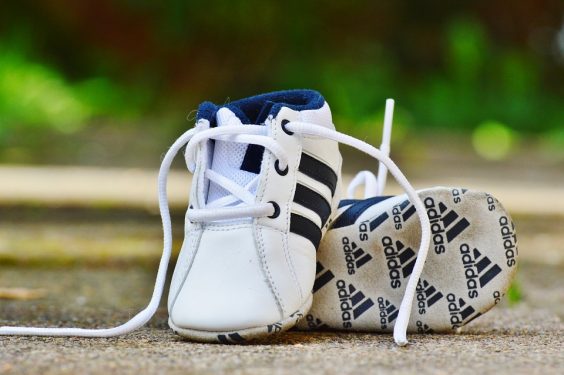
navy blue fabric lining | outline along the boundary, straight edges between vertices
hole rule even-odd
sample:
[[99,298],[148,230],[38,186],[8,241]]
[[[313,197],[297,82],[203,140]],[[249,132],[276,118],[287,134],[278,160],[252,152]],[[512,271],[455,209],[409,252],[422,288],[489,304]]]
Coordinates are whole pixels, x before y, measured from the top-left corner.
[[319,109],[324,105],[325,101],[322,95],[318,91],[303,89],[272,92],[250,97],[231,102],[223,106],[214,104],[210,102],[203,102],[199,107],[197,114],[197,120],[201,119],[205,119],[209,120],[213,127],[215,123],[215,114],[221,107],[225,107],[229,109],[239,117],[243,123],[262,124],[269,115],[276,116],[282,107],[287,107],[296,111],[311,110]]
[[334,229],[348,226],[353,225],[356,221],[366,210],[375,205],[385,200],[390,198],[390,196],[378,196],[362,200],[350,199],[342,200],[339,204],[339,208],[347,206],[350,206],[333,222],[332,227]]
[[350,205],[359,203],[363,201],[370,200],[371,204],[372,205],[393,197],[394,196],[376,196],[378,197],[374,197],[363,199],[344,199],[339,202],[338,207],[339,208],[341,208]]

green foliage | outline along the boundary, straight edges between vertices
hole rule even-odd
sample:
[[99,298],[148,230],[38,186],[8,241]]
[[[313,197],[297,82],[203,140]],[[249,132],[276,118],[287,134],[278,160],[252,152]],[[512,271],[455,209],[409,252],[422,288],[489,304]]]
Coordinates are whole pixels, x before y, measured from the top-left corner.
[[[562,65],[529,47],[526,36],[536,32],[525,25],[516,25],[522,39],[506,39],[504,27],[493,27],[488,17],[474,9],[471,1],[460,6],[411,4],[353,1],[304,2],[300,0],[282,2],[254,0],[235,3],[225,0],[216,2],[171,0],[161,2],[124,0],[84,8],[70,0],[58,4],[45,3],[42,7],[9,5],[0,16],[0,141],[15,130],[33,129],[35,135],[43,131],[71,133],[95,124],[100,117],[112,124],[148,115],[165,118],[182,118],[202,100],[211,99],[220,102],[270,90],[309,87],[320,90],[331,104],[335,120],[341,130],[374,143],[379,140],[376,124],[382,123],[384,100],[389,97],[396,98],[395,137],[432,128],[472,133],[475,148],[482,156],[496,159],[507,157],[522,138],[535,134],[547,148],[558,150],[564,148],[564,119]],[[185,123],[169,121],[161,126],[162,135]],[[531,12],[542,12],[528,0]],[[83,14],[87,8],[94,14]],[[108,21],[100,26],[99,19]]]
[[87,104],[77,98],[71,87],[65,82],[60,73],[39,64],[35,64],[25,60],[21,55],[13,52],[3,51],[0,55],[0,123],[2,129],[20,125],[33,127],[44,126],[49,126],[61,131],[72,131],[80,127],[91,114],[92,110]]
[[514,305],[522,301],[523,297],[522,293],[521,288],[517,281],[514,281],[511,285],[507,292],[507,299],[510,305]]
[[129,95],[133,88],[122,89],[106,78],[92,78],[76,83],[72,83],[64,77],[62,72],[46,65],[30,61],[18,52],[4,49],[0,51],[0,141],[2,134],[13,128],[31,128],[36,129],[49,128],[60,132],[71,133],[84,127],[89,121],[98,116],[106,116],[121,119],[138,114],[138,107],[143,98],[138,95]]

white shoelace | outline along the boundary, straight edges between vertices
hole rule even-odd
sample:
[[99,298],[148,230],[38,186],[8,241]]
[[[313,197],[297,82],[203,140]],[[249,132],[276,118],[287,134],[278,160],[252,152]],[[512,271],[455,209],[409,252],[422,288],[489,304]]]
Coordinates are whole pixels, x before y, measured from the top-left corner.
[[[383,195],[386,183],[387,171],[385,163],[380,162],[378,170],[378,178],[371,172],[366,170],[358,172],[348,185],[347,192],[347,198],[354,199],[357,188],[363,186],[364,190],[363,195],[364,199]],[[394,99],[387,99],[386,104],[382,140],[380,150],[388,156],[390,152],[390,150],[394,103]],[[412,301],[418,281],[421,275],[428,250],[428,247],[423,254],[418,253],[416,263],[405,291],[401,306],[403,308],[407,298]],[[407,317],[403,320],[398,319],[394,328],[394,337],[399,346],[407,343],[406,336],[407,326],[409,322],[409,312]],[[399,317],[402,313],[400,307]],[[422,245],[423,243],[423,234],[422,236]],[[411,309],[411,303],[408,308]],[[422,262],[419,261],[421,257]],[[418,250],[421,251],[422,247]],[[422,223],[422,229],[424,224]]]
[[[201,142],[211,139],[262,145],[278,159],[280,169],[284,170],[288,165],[288,159],[284,149],[268,135],[267,126],[251,125],[230,126],[210,129],[199,126],[192,128],[179,137],[167,152],[161,164],[158,177],[158,199],[163,228],[163,250],[151,299],[148,306],[127,322],[116,327],[99,329],[23,327],[0,327],[0,335],[54,336],[105,337],[119,336],[136,330],[148,322],[157,310],[163,291],[172,249],[172,233],[167,191],[167,179],[171,164],[177,153],[186,145],[186,160],[190,170],[194,171],[196,167],[194,163],[196,146]],[[396,165],[385,153],[366,143],[342,133],[315,124],[300,122],[292,122],[285,124],[288,131],[305,136],[325,138],[348,145],[366,153],[382,163],[405,191],[415,207],[421,223],[421,243],[417,258],[402,301],[394,330],[394,339],[398,345],[407,345],[406,330],[418,280],[424,265],[430,241],[430,224],[423,204],[416,192]],[[261,217],[273,215],[275,209],[272,204],[256,204],[248,189],[258,181],[253,180],[247,186],[243,187],[209,169],[205,173],[206,177],[231,193],[231,196],[224,197],[201,209],[188,209],[188,219],[195,221],[208,221],[247,217]],[[239,201],[244,204],[236,206],[226,206]]]

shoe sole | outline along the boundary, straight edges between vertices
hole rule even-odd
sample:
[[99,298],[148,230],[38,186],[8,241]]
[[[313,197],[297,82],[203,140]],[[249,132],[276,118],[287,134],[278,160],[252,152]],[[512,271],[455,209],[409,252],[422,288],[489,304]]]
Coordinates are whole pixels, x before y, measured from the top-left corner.
[[[417,192],[425,204],[432,228],[431,244],[424,269],[419,282],[408,328],[408,332],[446,332],[464,326],[496,305],[506,293],[516,270],[517,260],[517,247],[514,226],[508,213],[496,199],[488,194],[464,189],[438,187]],[[349,225],[329,230],[322,242],[318,254],[318,265],[313,306],[306,318],[298,325],[298,329],[331,329],[376,332],[392,332],[407,282],[414,265],[420,241],[420,224],[413,206],[404,194],[367,207],[359,205],[350,209],[345,206],[338,217],[349,214]]]
[[170,318],[168,322],[171,329],[177,334],[192,341],[211,343],[234,344],[241,344],[252,340],[256,340],[286,331],[296,325],[310,309],[312,304],[313,297],[311,294],[306,302],[296,311],[284,320],[263,326],[239,330],[229,331],[206,331],[181,328],[174,325]]

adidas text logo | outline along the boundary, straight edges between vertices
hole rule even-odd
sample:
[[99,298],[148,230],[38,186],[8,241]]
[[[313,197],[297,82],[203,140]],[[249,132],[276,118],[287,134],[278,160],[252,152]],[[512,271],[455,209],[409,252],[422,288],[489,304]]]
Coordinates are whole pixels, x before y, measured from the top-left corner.
[[336,284],[338,291],[338,295],[340,303],[341,315],[344,328],[352,328],[352,324],[351,320],[355,320],[374,305],[373,301],[365,296],[362,292],[358,290],[351,284],[347,285],[344,280],[338,280]]
[[415,264],[416,256],[415,252],[409,247],[405,247],[403,243],[398,240],[394,243],[392,239],[388,236],[382,237],[382,244],[384,247],[384,254],[386,258],[386,262],[389,272],[390,282],[390,286],[395,289],[401,287],[401,278],[407,278],[411,273]]
[[392,210],[394,225],[395,229],[398,230],[402,229],[403,223],[407,221],[416,211],[415,206],[410,204],[409,200],[405,200],[400,204],[395,205]]
[[439,201],[438,208],[433,198],[427,197],[424,202],[431,225],[432,238],[433,240],[435,253],[440,254],[444,253],[446,250],[445,236],[446,234],[446,242],[450,243],[453,240],[471,224],[464,218],[457,220],[460,216],[453,210],[447,212],[447,206],[443,203]]
[[495,211],[496,207],[496,200],[491,195],[487,194],[486,195],[486,200],[488,209],[491,213],[491,211]]
[[517,251],[516,242],[515,228],[513,222],[510,222],[506,216],[502,216],[499,220],[501,234],[502,236],[504,249],[508,267],[512,267],[516,265],[516,257],[518,253]]
[[313,315],[309,314],[306,317],[307,324],[310,329],[328,329],[329,327],[328,325],[322,322],[319,318],[315,318]]
[[418,333],[434,333],[434,331],[426,324],[421,321],[418,320],[416,323]]
[[357,268],[359,268],[365,264],[372,259],[372,256],[364,251],[363,249],[358,247],[354,241],[351,242],[347,236],[342,238],[343,251],[345,255],[345,259],[349,275],[354,275]]
[[453,294],[451,293],[446,296],[448,303],[448,308],[450,316],[450,322],[453,329],[459,328],[481,315],[480,313],[476,313],[474,308],[470,305],[465,302],[462,298],[458,298]]
[[396,307],[387,300],[380,296],[377,301],[378,301],[379,314],[380,322],[381,329],[387,329],[392,322],[397,318],[399,311]]
[[429,308],[442,298],[443,294],[439,291],[437,291],[435,287],[428,283],[427,281],[419,279],[418,284],[416,290],[416,295],[418,306],[418,313],[421,315],[425,314],[428,308]]
[[325,270],[324,266],[318,261],[316,265],[316,276],[313,288],[313,293],[317,292],[320,289],[333,279],[335,277],[333,273],[329,270]]
[[462,261],[464,268],[464,273],[466,278],[466,282],[468,290],[468,298],[474,298],[478,297],[478,282],[481,289],[486,285],[501,272],[501,268],[497,264],[493,264],[487,256],[481,254],[478,249],[475,248],[471,250],[467,244],[462,244],[460,247],[460,252],[462,255]]
[[467,191],[467,189],[458,189],[454,188],[456,189],[452,189],[451,193],[452,193],[454,203],[457,204],[461,202],[463,197],[462,197]]
[[400,230],[405,222],[415,213],[415,206],[409,203],[409,200],[405,199],[401,204],[396,204],[392,210],[392,214],[394,218],[394,226],[396,230]]

